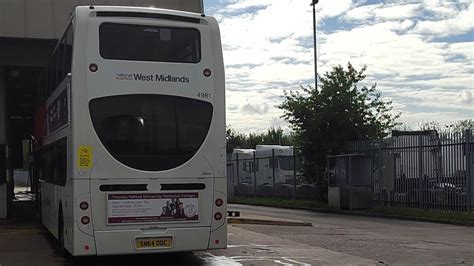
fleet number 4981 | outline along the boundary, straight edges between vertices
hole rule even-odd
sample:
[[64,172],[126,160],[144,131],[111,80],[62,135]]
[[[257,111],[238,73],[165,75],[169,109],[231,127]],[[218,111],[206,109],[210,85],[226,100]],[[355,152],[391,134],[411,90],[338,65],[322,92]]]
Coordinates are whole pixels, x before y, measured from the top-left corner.
[[202,98],[206,99],[211,98],[211,93],[205,92],[199,92],[197,95],[198,98]]

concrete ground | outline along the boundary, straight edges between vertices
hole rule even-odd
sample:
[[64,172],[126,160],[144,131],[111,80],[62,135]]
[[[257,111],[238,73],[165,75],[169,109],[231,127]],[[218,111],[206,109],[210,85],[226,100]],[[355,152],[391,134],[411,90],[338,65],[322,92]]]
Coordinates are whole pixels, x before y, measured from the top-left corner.
[[[20,208],[20,217],[15,224],[0,223],[0,265],[119,265],[265,265],[298,265],[353,264],[357,265],[394,264],[474,264],[474,228],[428,223],[376,218],[316,213],[304,211],[240,205],[230,205],[228,209],[240,211],[243,219],[276,221],[281,225],[232,224],[228,226],[229,238],[228,249],[222,250],[155,255],[98,257],[74,259],[64,258],[57,253],[54,239],[43,228],[36,224],[34,220],[25,218],[29,213],[28,208]],[[302,223],[296,226],[283,226],[284,222]],[[312,223],[311,227],[301,222]]]
[[474,227],[469,227],[423,222],[356,216],[352,216],[276,208],[241,205],[230,205],[229,209],[252,215],[259,215],[263,217],[273,217],[277,219],[293,219],[312,223],[312,227],[285,227],[268,225],[264,226],[246,224],[236,225],[241,228],[262,234],[309,245],[316,248],[323,248],[335,252],[351,255],[381,263],[396,264],[474,264]]

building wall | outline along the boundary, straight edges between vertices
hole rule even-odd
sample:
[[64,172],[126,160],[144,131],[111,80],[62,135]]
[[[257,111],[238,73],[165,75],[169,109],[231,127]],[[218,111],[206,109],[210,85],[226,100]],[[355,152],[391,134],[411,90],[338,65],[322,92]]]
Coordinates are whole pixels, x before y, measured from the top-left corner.
[[[6,38],[5,38],[0,37],[0,66],[22,66],[41,67],[45,67],[51,55],[57,40],[35,39]],[[2,78],[0,82],[4,82]]]
[[64,30],[71,13],[75,6],[84,5],[102,5],[125,6],[139,6],[163,8],[187,11],[198,13],[204,13],[203,0],[0,0],[0,37],[33,38],[58,39]]
[[2,160],[0,163],[0,219],[7,219],[7,209],[8,205],[7,196],[7,184],[5,183],[6,179],[6,172],[5,165],[6,167],[5,156],[5,152],[4,147],[6,138],[5,137],[5,121],[6,115],[4,105],[5,107],[4,98],[5,93],[4,82],[4,69],[0,65],[0,151],[4,154],[0,154],[0,160]]
[[5,140],[6,140],[5,135],[6,131],[5,130],[5,120],[6,118],[4,96],[5,98],[4,78],[4,69],[0,64],[0,145],[4,145],[6,143]]

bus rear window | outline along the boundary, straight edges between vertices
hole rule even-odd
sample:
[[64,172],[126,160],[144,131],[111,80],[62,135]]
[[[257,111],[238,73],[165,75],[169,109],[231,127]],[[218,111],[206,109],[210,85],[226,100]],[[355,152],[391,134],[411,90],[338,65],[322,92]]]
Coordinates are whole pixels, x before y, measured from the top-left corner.
[[106,59],[140,61],[172,62],[181,63],[195,63],[199,62],[201,58],[200,43],[200,33],[197,29],[189,28],[168,27],[111,23],[102,23],[99,28],[99,47],[101,56]]
[[90,112],[94,128],[99,138],[111,155],[123,164],[136,169],[151,171],[161,171],[174,168],[185,163],[198,151],[205,139],[209,130],[212,116],[213,108],[210,103],[194,99],[167,95],[156,95],[139,94],[135,95],[127,95],[111,96],[93,99],[89,104]]

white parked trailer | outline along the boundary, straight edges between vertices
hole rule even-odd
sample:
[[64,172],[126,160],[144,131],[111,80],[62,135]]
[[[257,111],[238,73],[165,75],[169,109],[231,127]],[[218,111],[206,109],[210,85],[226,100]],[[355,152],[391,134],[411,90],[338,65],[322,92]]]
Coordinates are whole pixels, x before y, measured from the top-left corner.
[[273,186],[273,184],[292,183],[294,179],[294,161],[293,154],[294,156],[293,146],[269,145],[256,145],[256,155],[257,181],[257,185],[268,185]]
[[246,183],[253,184],[254,176],[254,162],[253,162],[255,154],[255,149],[234,149],[231,156],[231,166],[232,164],[231,170],[232,174],[228,176],[230,180],[231,178],[234,184],[241,183]]

